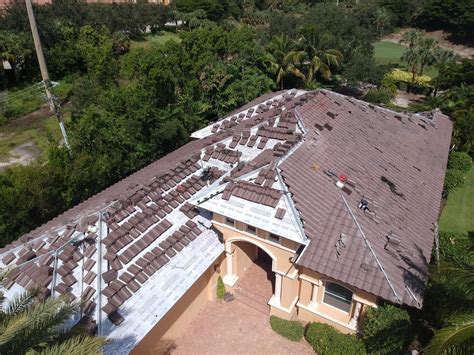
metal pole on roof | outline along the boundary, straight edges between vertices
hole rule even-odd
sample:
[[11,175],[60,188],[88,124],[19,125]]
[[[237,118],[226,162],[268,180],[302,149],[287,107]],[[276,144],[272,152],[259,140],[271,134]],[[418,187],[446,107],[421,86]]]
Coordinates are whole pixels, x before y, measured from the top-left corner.
[[98,230],[98,244],[97,249],[98,253],[97,258],[97,314],[98,332],[98,336],[102,336],[102,247],[103,225],[103,211],[99,211]]
[[39,35],[31,1],[32,0],[25,0],[29,22],[33,37],[36,52],[45,91],[46,95],[46,99],[52,112],[54,113],[58,121],[65,145],[70,152],[71,148],[68,141],[68,139],[63,119],[58,103],[57,105],[56,99],[53,95],[51,91],[51,84],[47,67],[42,48],[41,41]]
[[343,195],[341,195],[342,198],[350,214],[358,229],[362,235],[365,242],[369,249],[373,255],[389,286],[393,292],[398,302],[401,303],[401,300],[398,295],[383,267],[377,256],[371,246],[368,239],[360,226],[347,201]]
[[51,297],[54,298],[55,294],[55,289],[57,276],[58,258],[58,253],[59,249],[56,249],[54,253],[53,272],[52,282],[51,289]]

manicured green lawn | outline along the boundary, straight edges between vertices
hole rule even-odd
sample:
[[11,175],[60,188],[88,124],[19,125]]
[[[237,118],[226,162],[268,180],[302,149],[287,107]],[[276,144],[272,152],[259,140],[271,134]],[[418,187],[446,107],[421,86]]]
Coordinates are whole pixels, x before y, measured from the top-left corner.
[[[405,47],[397,43],[386,41],[380,41],[373,43],[374,49],[374,58],[378,64],[398,64],[403,68],[407,69],[406,64],[400,59],[405,51]],[[424,74],[428,75],[433,78],[437,76],[438,74],[437,70],[433,68],[427,68]]]
[[132,41],[131,44],[131,49],[138,48],[148,48],[153,45],[160,45],[170,40],[171,40],[175,41],[179,43],[181,40],[178,34],[171,32],[161,32],[161,33],[153,35],[147,35],[143,41]]
[[400,59],[405,51],[405,47],[399,44],[391,42],[385,41],[380,41],[373,44],[374,48],[374,56],[378,64],[387,64],[391,63],[396,64],[404,64]]
[[474,166],[466,175],[466,181],[462,187],[450,193],[448,199],[447,204],[444,209],[439,223],[440,230],[445,231],[466,233],[470,231],[474,231]]

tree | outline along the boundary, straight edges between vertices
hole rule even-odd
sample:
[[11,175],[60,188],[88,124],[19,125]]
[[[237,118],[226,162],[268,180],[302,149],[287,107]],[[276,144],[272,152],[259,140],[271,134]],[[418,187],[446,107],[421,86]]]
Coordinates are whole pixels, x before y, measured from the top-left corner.
[[375,15],[375,19],[374,19],[376,27],[380,37],[384,36],[385,30],[390,24],[390,16],[388,12],[385,8],[382,7],[377,9]]
[[436,50],[438,47],[438,42],[436,39],[428,37],[423,37],[419,39],[418,52],[420,64],[419,75],[423,75],[424,70],[426,66],[430,66],[436,63]]
[[311,83],[316,75],[320,74],[323,79],[327,80],[331,80],[332,68],[338,68],[343,58],[342,54],[338,50],[328,48],[328,44],[332,41],[330,35],[326,33],[320,33],[315,26],[307,26],[301,30],[301,37],[294,43],[298,50],[294,50],[288,53],[285,58],[286,63],[293,65],[297,68],[301,67],[300,73],[304,73],[302,76],[307,84]]
[[90,26],[85,26],[80,29],[80,33],[78,38],[77,45],[78,52],[84,61],[89,74],[95,77],[100,81],[108,80],[112,76],[112,72],[114,68],[114,44],[111,38],[107,33],[106,27],[99,32]]
[[419,45],[421,36],[421,32],[415,30],[411,30],[403,33],[402,38],[400,42],[408,45],[406,50],[401,59],[405,61],[409,65],[411,66],[412,80],[412,84],[415,84],[416,76],[418,72],[418,66],[420,63],[420,58]]
[[370,307],[367,312],[366,317],[363,323],[363,338],[369,353],[382,354],[386,354],[403,353],[410,341],[412,336],[412,326],[409,314],[406,310],[387,304],[376,308]]
[[454,306],[451,310],[451,315],[442,328],[436,331],[434,336],[427,348],[425,350],[427,354],[465,353],[468,354],[473,352],[474,348],[474,315],[472,306],[474,303],[474,271],[470,268],[459,268],[447,266],[439,269],[436,273],[452,287],[463,293],[465,304],[470,305],[470,309],[459,311],[459,306]]
[[62,330],[61,325],[73,315],[78,309],[78,303],[69,303],[64,299],[60,298],[54,299],[39,300],[39,290],[29,290],[12,299],[6,304],[2,295],[0,314],[0,353],[5,354],[23,354],[30,353],[53,354],[101,354],[101,348],[106,344],[105,339],[86,335],[84,331],[79,329]]
[[288,55],[291,52],[292,44],[290,39],[287,35],[283,34],[281,35],[273,37],[268,47],[270,53],[267,53],[268,61],[273,70],[275,74],[275,81],[277,85],[279,85],[282,91],[284,87],[284,79],[288,74],[292,74],[304,80],[304,76],[299,70],[296,66],[289,62]]
[[[22,73],[27,67],[32,56],[32,46],[31,39],[24,33],[17,33],[10,31],[0,31],[0,61],[8,61],[12,67],[13,75],[13,79],[16,83]],[[3,72],[3,63],[1,66]]]

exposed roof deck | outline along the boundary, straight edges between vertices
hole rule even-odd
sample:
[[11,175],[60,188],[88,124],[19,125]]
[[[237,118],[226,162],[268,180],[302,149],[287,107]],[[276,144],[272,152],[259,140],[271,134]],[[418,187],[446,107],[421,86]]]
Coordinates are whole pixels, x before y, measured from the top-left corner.
[[[130,350],[161,318],[223,250],[223,246],[209,226],[210,210],[295,241],[306,246],[296,263],[324,275],[396,303],[421,307],[439,208],[452,126],[448,117],[436,112],[429,118],[419,115],[404,115],[323,90],[307,93],[295,90],[261,97],[236,113],[193,134],[198,138],[80,204],[0,250],[0,267],[19,265],[6,279],[4,292],[7,298],[26,288],[38,286],[46,296],[52,292],[85,300],[83,312],[92,315],[101,325],[104,335],[123,340],[126,347]],[[144,308],[153,310],[155,318],[143,313]],[[151,291],[166,288],[167,292],[156,294]],[[102,210],[103,224],[97,220]],[[103,241],[99,248],[99,233]]]

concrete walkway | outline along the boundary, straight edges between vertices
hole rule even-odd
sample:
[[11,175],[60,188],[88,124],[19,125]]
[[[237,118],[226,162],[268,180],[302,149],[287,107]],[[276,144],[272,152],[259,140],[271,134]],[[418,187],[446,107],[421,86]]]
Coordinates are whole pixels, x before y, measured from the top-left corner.
[[266,304],[272,295],[271,275],[254,263],[249,269],[244,276],[240,278],[234,288],[227,290],[234,294],[235,300],[227,303],[210,302],[193,321],[188,328],[176,341],[171,347],[170,354],[294,354],[313,353],[312,348],[303,340],[297,343],[289,341],[276,333],[271,329],[269,322],[269,306]]

